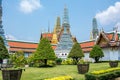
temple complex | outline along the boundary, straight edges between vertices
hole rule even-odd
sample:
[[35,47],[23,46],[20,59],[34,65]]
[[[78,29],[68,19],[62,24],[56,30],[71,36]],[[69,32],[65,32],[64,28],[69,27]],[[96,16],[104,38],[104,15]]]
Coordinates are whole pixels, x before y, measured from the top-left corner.
[[[120,32],[118,32],[117,28],[114,28],[113,31],[109,32],[105,32],[104,30],[100,31],[99,32],[96,18],[93,18],[92,23],[92,30],[90,34],[90,40],[85,41],[81,42],[80,41],[80,45],[83,51],[85,56],[84,57],[85,60],[94,61],[89,56],[93,46],[96,44],[100,46],[102,49],[104,53],[104,57],[99,60],[105,61],[114,60],[120,60]],[[55,53],[58,58],[66,59],[74,43],[78,41],[77,40],[76,37],[73,37],[70,30],[70,25],[69,21],[68,10],[66,6],[64,8],[64,12],[63,17],[62,24],[61,26],[61,21],[60,17],[57,17],[56,20],[53,31],[51,32],[49,32],[41,33],[40,39],[43,38],[47,38],[50,42],[52,46],[53,50],[54,48]],[[0,35],[4,40],[6,46],[10,45],[9,46],[9,53],[15,53],[17,51],[22,50],[24,53],[25,57],[27,57],[33,53],[34,53],[38,45],[38,43],[30,42],[19,41],[9,40],[6,41],[6,40],[3,27],[2,24],[2,8],[1,3],[2,5],[2,0],[0,0]]]

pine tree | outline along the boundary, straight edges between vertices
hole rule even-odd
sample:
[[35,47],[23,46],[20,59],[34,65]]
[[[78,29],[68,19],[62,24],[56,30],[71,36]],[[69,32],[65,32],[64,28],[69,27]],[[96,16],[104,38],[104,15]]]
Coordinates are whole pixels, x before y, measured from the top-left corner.
[[104,54],[102,50],[99,45],[94,45],[96,46],[93,46],[92,50],[90,52],[90,56],[88,56],[94,59],[96,63],[98,62],[100,58],[104,57]]
[[0,63],[4,62],[3,61],[3,59],[5,59],[9,58],[9,54],[7,49],[5,45],[4,44],[3,38],[0,36]]
[[35,55],[34,55],[36,60],[43,60],[45,64],[44,66],[47,66],[47,61],[50,60],[55,60],[56,58],[54,51],[52,48],[52,47],[48,39],[46,38],[42,38],[39,44],[38,45],[37,49],[36,50]]
[[68,56],[68,58],[71,58],[77,62],[75,63],[76,65],[79,60],[80,59],[83,57],[84,57],[83,51],[82,50],[80,44],[76,42],[73,46]]

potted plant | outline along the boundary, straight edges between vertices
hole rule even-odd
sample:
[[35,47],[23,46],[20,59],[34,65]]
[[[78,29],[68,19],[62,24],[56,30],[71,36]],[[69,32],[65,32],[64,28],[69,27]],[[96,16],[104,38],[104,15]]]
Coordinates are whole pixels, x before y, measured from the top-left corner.
[[19,68],[14,69],[16,68],[10,68],[12,69],[5,68],[7,69],[3,69],[2,72],[2,76],[3,80],[20,80],[22,72],[22,70],[23,69]]
[[59,65],[61,65],[62,59],[61,58],[57,58],[56,60],[56,64]]
[[116,60],[114,61],[109,61],[110,68],[111,67],[117,67],[118,65],[118,61]]
[[11,63],[14,64],[12,68],[6,68],[2,69],[2,76],[3,80],[20,80],[22,74],[22,70],[23,68],[21,67],[24,67],[25,61],[24,53],[21,51],[16,52],[15,54],[11,54],[10,57]]
[[80,59],[77,65],[78,72],[81,74],[87,73],[89,70],[89,63],[85,61],[82,59]]

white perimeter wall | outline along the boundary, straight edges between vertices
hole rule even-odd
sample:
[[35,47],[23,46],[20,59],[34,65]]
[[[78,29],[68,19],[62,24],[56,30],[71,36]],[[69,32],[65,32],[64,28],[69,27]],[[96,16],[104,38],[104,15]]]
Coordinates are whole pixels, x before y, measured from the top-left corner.
[[[120,60],[120,48],[116,49],[106,48],[101,49],[103,50],[104,56],[105,57],[100,58],[100,61],[104,61],[115,60]],[[95,61],[91,58],[89,58],[89,52],[85,53],[84,54],[84,60],[90,61],[94,62]]]

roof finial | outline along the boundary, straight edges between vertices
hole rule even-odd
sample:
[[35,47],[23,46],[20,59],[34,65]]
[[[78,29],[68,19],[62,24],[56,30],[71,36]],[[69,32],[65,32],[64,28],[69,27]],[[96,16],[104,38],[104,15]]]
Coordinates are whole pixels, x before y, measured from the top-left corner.
[[68,32],[66,33],[70,33],[70,26],[69,21],[68,10],[66,6],[64,9],[63,21],[62,26],[64,30],[65,33]]
[[50,22],[48,20],[48,34],[50,31]]
[[102,28],[102,32],[104,32],[103,26]]

